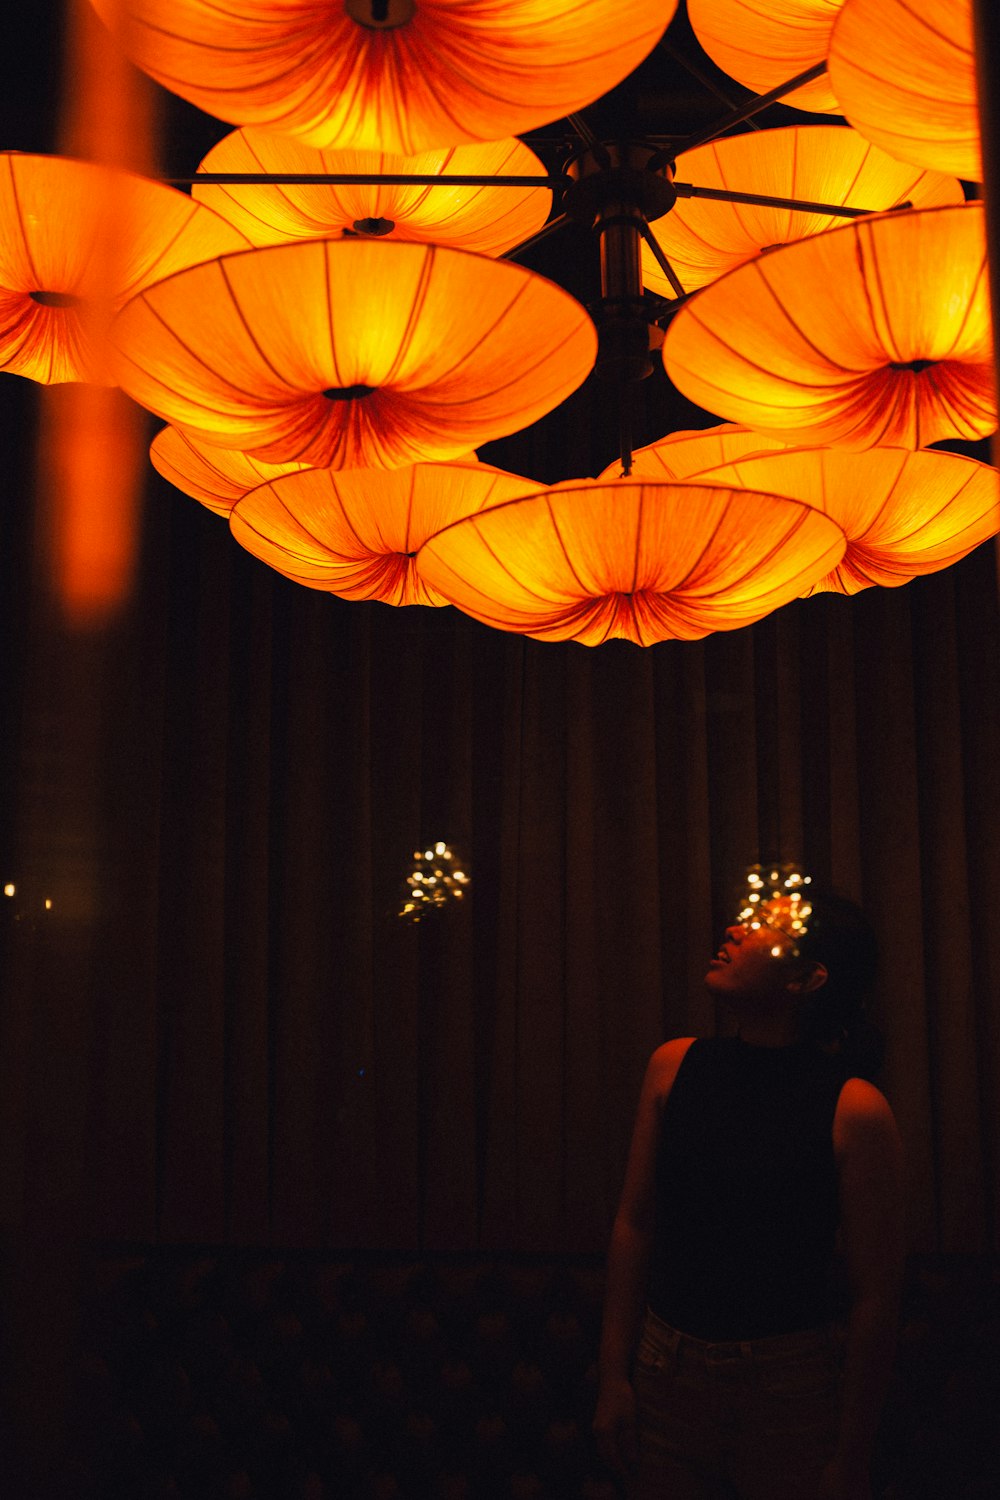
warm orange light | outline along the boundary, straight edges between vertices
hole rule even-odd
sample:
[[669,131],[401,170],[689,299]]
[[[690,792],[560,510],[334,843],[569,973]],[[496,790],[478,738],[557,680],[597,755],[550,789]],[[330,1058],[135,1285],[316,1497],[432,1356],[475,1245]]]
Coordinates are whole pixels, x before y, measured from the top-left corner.
[[590,646],[618,637],[644,646],[668,639],[689,639],[750,624],[799,595],[841,558],[846,543],[841,529],[820,511],[776,497],[698,483],[659,484],[631,479],[571,481],[491,509],[446,528],[425,542],[418,559],[423,578],[456,606],[489,626],[548,640],[575,640]]
[[[445,244],[489,255],[500,255],[538,232],[548,217],[553,196],[548,188],[438,185],[196,185],[192,195],[235,224],[255,246],[359,231],[380,237]],[[356,175],[429,174],[477,175],[497,177],[545,175],[545,167],[529,148],[516,139],[428,151],[409,158],[376,151],[320,151],[304,143],[251,127],[226,136],[206,157],[198,170],[212,174],[263,173],[278,175],[352,174]]]
[[971,0],[856,0],[848,0],[832,31],[828,73],[844,114],[861,133],[900,159],[978,182],[982,177]]
[[948,452],[878,448],[862,454],[834,449],[798,449],[750,455],[700,475],[702,481],[766,490],[798,499],[831,515],[844,530],[848,545],[844,557],[832,572],[813,584],[807,592],[831,591],[852,594],[873,585],[888,587],[904,584],[914,577],[946,568],[1000,530],[1000,477],[993,467]]
[[[472,140],[494,140],[554,121],[605,94],[649,54],[673,16],[677,0],[414,0],[388,0],[383,20],[373,0],[259,0],[251,7],[221,6],[213,0],[121,0],[127,23],[117,29],[126,51],[162,84],[209,113],[238,124],[260,124],[320,146],[393,151],[404,155]],[[98,12],[113,25],[110,0],[93,0]]]
[[[779,439],[736,424],[724,424],[703,430],[679,431],[634,452],[632,456],[632,477],[653,480],[685,480],[753,453],[787,449],[788,445]],[[621,472],[620,462],[616,461],[603,472],[601,478],[617,478]]]
[[[754,92],[764,93],[826,59],[831,29],[843,0],[688,0],[688,16],[699,43],[719,67]],[[797,108],[817,112],[838,112],[837,100],[825,75],[783,99]]]
[[[964,201],[961,185],[956,178],[925,172],[892,158],[856,132],[839,126],[811,125],[788,127],[728,137],[697,148],[676,158],[676,178],[697,186],[874,210],[887,210],[905,202],[919,208]],[[680,198],[671,212],[650,226],[687,292],[694,291],[760,253],[844,225],[844,218],[767,206]],[[668,298],[676,295],[647,246],[643,244],[643,280],[650,289]]]
[[115,308],[150,283],[201,260],[247,246],[244,235],[209,210],[171,188],[125,172],[71,159],[0,152],[0,368],[46,383],[85,381],[114,384],[104,337]]
[[584,309],[561,288],[518,265],[441,247],[359,240],[300,242],[224,257],[160,282],[129,303],[116,320],[112,335],[123,357],[118,372],[124,389],[158,414],[218,445],[241,449],[269,462],[298,461],[324,467],[393,467],[426,459],[450,459],[535,421],[569,395],[588,374],[596,354],[596,332]]
[[977,439],[994,431],[996,416],[982,203],[960,205],[875,216],[786,247],[734,270],[684,303],[672,321],[663,348],[664,365],[676,387],[706,410],[800,443],[833,444],[862,449],[882,444],[916,448],[941,439]]
[[416,552],[428,536],[453,522],[533,489],[535,482],[477,463],[449,465],[426,464],[390,471],[357,471],[305,470],[254,490],[236,504],[229,519],[234,537],[249,551],[294,581],[356,600],[377,600],[396,605],[442,605],[449,602],[424,582]]
[[251,490],[272,480],[307,467],[298,463],[274,464],[258,460],[245,453],[207,444],[193,435],[173,427],[167,427],[158,434],[150,446],[149,455],[154,468],[173,485],[217,514],[228,517],[235,503]]

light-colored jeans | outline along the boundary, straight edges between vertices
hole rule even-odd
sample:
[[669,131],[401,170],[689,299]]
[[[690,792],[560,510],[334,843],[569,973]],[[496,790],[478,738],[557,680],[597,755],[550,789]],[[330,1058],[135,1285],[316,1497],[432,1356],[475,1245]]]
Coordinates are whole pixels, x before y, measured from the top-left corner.
[[836,1438],[839,1407],[841,1360],[835,1333],[828,1327],[732,1343],[711,1343],[680,1333],[647,1311],[637,1356],[634,1380],[638,1412],[639,1460],[632,1500],[815,1500],[819,1476],[832,1454]]

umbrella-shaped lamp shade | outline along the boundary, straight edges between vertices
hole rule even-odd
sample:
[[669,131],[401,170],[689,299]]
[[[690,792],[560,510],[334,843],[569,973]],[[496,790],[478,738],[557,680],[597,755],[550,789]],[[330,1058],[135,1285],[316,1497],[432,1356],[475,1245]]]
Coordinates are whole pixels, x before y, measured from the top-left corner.
[[982,176],[971,0],[847,0],[832,33],[828,73],[844,114],[861,133],[900,159],[977,182]]
[[[780,440],[736,424],[723,424],[709,429],[676,432],[632,453],[632,477],[659,481],[684,480],[744,457],[749,454],[786,449],[788,445]],[[617,460],[599,476],[605,480],[621,474],[621,462]]]
[[231,509],[230,526],[236,541],[291,580],[353,600],[377,600],[395,605],[443,605],[450,602],[423,581],[416,552],[427,537],[454,521],[532,490],[533,481],[476,463],[459,464],[420,464],[398,470],[307,470],[278,479],[247,494]]
[[553,196],[548,188],[502,186],[504,176],[545,176],[545,168],[529,148],[516,139],[463,146],[404,157],[371,151],[321,151],[294,139],[249,127],[226,136],[202,161],[199,171],[216,174],[316,175],[321,174],[413,175],[447,174],[497,177],[497,186],[423,185],[319,185],[287,183],[270,185],[193,185],[192,195],[238,226],[252,244],[261,245],[354,232],[451,245],[488,255],[500,255],[539,231],[548,216]]
[[684,303],[672,321],[662,352],[670,379],[690,399],[724,417],[798,442],[866,449],[879,444],[915,448],[943,439],[979,439],[995,430],[996,416],[982,203],[967,204],[871,217],[788,246],[734,270]]
[[803,501],[832,516],[845,531],[847,546],[842,562],[807,591],[853,594],[872,585],[897,586],[916,576],[948,567],[1000,530],[1000,477],[993,467],[952,453],[881,448],[861,454],[835,449],[800,449],[749,456],[699,475],[701,482],[743,485],[752,490],[765,489]]
[[242,233],[212,212],[176,190],[129,173],[71,159],[7,152],[0,154],[0,368],[46,384],[73,381],[114,385],[104,338],[115,309],[144,286],[192,264],[248,245]]
[[308,467],[300,463],[271,464],[255,459],[248,454],[207,444],[183,430],[168,426],[157,435],[150,446],[150,459],[155,469],[177,489],[197,500],[218,515],[228,517],[234,505],[250,491],[270,481]]
[[[879,211],[909,203],[918,208],[963,202],[964,196],[958,179],[923,171],[893,158],[853,130],[831,125],[794,126],[724,138],[677,157],[677,180],[704,187]],[[680,198],[670,213],[653,223],[652,230],[687,292],[694,291],[762,252],[843,225],[844,218],[770,206]],[[668,298],[675,295],[648,246],[642,245],[643,279],[648,288]]]
[[306,242],[259,249],[220,259],[160,282],[126,305],[111,331],[121,355],[118,377],[128,393],[157,414],[214,444],[240,449],[270,463],[300,462],[319,467],[395,467],[428,459],[447,460],[529,424],[553,408],[584,380],[596,356],[596,332],[583,307],[559,287],[518,265],[448,248],[362,239]]
[[[688,15],[698,41],[711,58],[725,72],[755,92],[765,93],[826,59],[832,27],[843,0],[688,0]],[[783,101],[801,109],[816,112],[838,112],[837,100],[825,75],[786,96]]]
[[796,597],[838,563],[846,543],[840,527],[820,511],[789,500],[707,484],[666,484],[631,479],[571,481],[496,507],[446,528],[425,543],[418,557],[423,578],[460,609],[488,625],[550,641],[573,640],[593,646],[618,637],[644,646],[668,639],[697,639],[711,632],[746,626]]
[[[259,124],[319,146],[393,151],[405,155],[473,140],[494,140],[551,122],[594,101],[627,76],[652,50],[676,10],[676,0],[468,0],[257,0],[251,5],[220,5],[217,0],[118,0],[123,21],[115,28],[128,55],[162,84],[209,113],[237,124]],[[113,0],[92,0],[101,16],[114,26]]]

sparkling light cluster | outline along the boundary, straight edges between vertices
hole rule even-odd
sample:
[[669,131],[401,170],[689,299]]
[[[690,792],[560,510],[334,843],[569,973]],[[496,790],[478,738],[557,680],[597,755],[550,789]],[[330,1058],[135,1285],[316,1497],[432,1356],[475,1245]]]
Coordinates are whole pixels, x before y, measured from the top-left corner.
[[406,880],[407,890],[399,916],[415,924],[431,913],[453,902],[461,902],[470,884],[468,872],[459,867],[460,862],[455,852],[442,840],[421,850],[414,851],[414,865]]
[[[812,906],[803,888],[811,883],[811,876],[803,874],[798,865],[787,863],[780,865],[763,866],[756,864],[748,869],[746,878],[747,890],[737,920],[749,929],[768,928],[792,940],[791,954],[798,956],[797,942],[807,931]],[[777,958],[788,950],[783,945],[776,945],[771,951]]]

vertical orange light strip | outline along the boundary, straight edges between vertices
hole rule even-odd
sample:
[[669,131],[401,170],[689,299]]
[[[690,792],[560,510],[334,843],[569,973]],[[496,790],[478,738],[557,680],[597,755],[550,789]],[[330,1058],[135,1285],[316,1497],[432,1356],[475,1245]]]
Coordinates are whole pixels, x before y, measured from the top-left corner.
[[[146,435],[145,414],[115,388],[74,384],[43,388],[38,473],[50,577],[66,624],[77,629],[97,629],[112,617],[129,594],[136,562]],[[128,62],[86,0],[65,0],[63,88],[57,148],[65,154],[147,173],[155,171],[156,86]],[[114,279],[114,259],[128,234],[123,211],[110,190],[103,208],[107,230],[99,275],[110,289]]]

